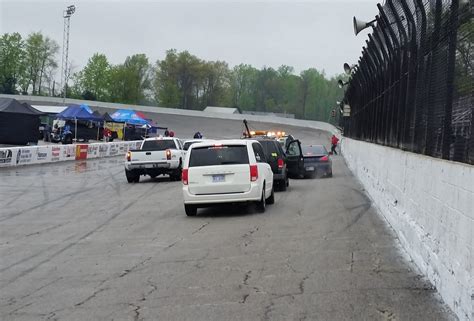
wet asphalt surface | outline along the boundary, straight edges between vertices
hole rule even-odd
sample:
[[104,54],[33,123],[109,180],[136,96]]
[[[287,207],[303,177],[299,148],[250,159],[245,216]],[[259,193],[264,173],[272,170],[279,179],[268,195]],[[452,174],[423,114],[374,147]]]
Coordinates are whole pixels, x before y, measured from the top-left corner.
[[[456,320],[436,292],[404,254],[394,233],[376,211],[340,155],[333,158],[333,179],[291,180],[289,191],[276,193],[276,201],[263,215],[250,206],[224,206],[201,210],[195,218],[186,217],[183,207],[180,182],[171,182],[165,176],[152,179],[143,176],[139,184],[127,184],[123,170],[123,158],[117,158],[26,167],[0,170],[0,320],[393,320]],[[153,114],[160,124],[167,124],[180,137],[190,137],[198,129],[207,137],[236,138],[242,133],[240,122]],[[292,133],[306,143],[328,143],[329,137],[325,133],[308,129],[253,123],[255,128],[282,129]]]

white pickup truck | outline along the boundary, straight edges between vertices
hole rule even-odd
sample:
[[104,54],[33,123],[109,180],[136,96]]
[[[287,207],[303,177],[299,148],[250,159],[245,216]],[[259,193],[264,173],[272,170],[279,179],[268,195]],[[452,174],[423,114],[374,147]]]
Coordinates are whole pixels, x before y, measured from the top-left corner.
[[125,172],[128,183],[139,182],[140,175],[148,175],[153,178],[159,175],[165,174],[169,175],[171,180],[180,181],[182,166],[185,156],[185,152],[183,149],[183,144],[180,139],[172,137],[156,137],[152,138],[148,138],[143,141],[139,150],[131,150],[126,153]]

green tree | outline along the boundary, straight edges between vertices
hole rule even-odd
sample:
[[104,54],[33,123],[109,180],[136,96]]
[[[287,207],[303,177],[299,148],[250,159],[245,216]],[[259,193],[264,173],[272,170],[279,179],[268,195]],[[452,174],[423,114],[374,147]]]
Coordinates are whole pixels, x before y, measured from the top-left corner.
[[230,74],[230,88],[231,106],[237,106],[244,110],[255,110],[255,106],[256,88],[255,88],[258,72],[258,70],[250,65],[244,64],[240,64],[233,68]]
[[93,97],[98,100],[102,101],[106,101],[109,97],[110,74],[111,68],[106,56],[103,54],[95,53],[88,61],[88,62],[84,69],[75,75],[74,82],[78,87],[81,93],[87,93],[87,97]]
[[18,33],[14,33],[10,34],[4,34],[0,39],[0,93],[11,94],[17,94],[17,86],[20,77],[24,70],[24,58],[25,54],[24,47],[25,45],[20,34]]
[[29,34],[26,40],[25,51],[25,57],[24,62],[26,69],[21,78],[20,83],[22,93],[27,94],[31,85],[33,95],[41,95],[43,77],[44,79],[48,74],[48,68],[53,70],[57,68],[56,55],[59,49],[58,43],[48,37],[44,37],[40,32]]
[[202,62],[202,74],[200,78],[202,87],[202,92],[203,100],[201,104],[202,107],[209,106],[218,106],[224,103],[225,99],[226,89],[229,83],[229,69],[227,63],[221,61],[211,62]]
[[153,86],[155,99],[157,103],[163,106],[167,106],[173,108],[179,108],[181,99],[180,90],[178,86],[177,73],[177,52],[174,48],[166,52],[165,59],[157,61],[156,65],[154,82]]
[[148,102],[148,95],[147,91],[151,88],[151,67],[145,54],[135,54],[135,55],[127,57],[123,65],[118,65],[111,68],[110,77],[110,85],[109,90],[112,101],[117,102],[136,104],[144,104]]
[[202,95],[202,82],[204,78],[205,71],[203,67],[203,62],[195,56],[186,51],[178,53],[175,49],[167,50],[165,59],[157,62],[156,76],[155,81],[155,96],[160,104],[165,105],[168,101],[172,107],[190,109],[198,109],[200,98]]

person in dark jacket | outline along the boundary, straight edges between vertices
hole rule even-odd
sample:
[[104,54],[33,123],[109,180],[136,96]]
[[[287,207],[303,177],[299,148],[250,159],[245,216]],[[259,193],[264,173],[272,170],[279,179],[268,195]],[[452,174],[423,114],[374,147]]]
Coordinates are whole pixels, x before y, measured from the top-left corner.
[[339,139],[335,136],[337,135],[332,135],[331,140],[331,152],[336,155],[337,155],[336,147],[337,147]]

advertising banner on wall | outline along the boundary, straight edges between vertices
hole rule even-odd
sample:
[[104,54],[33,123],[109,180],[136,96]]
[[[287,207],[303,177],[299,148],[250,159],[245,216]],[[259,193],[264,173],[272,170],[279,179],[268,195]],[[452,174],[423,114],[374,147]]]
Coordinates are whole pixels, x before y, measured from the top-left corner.
[[99,157],[99,146],[102,144],[89,144],[88,147],[87,155],[87,159],[95,158]]
[[38,163],[44,163],[51,162],[51,147],[49,146],[43,146],[39,147],[36,147],[36,152],[34,156],[33,162]]
[[61,158],[61,146],[52,146],[51,149],[51,161],[54,162],[59,161]]
[[75,159],[78,160],[83,160],[87,159],[88,149],[88,145],[86,144],[80,144],[76,145],[76,155]]
[[109,150],[110,144],[100,144],[99,147],[99,157],[105,157],[109,156]]
[[61,160],[75,160],[76,156],[76,145],[62,145],[61,147],[62,151],[61,156]]
[[119,144],[117,143],[111,143],[109,147],[109,155],[107,156],[117,156],[119,153]]
[[86,159],[113,156],[120,156],[125,155],[126,151],[133,149],[139,149],[142,141],[131,141],[127,142],[101,143],[88,144],[54,145],[19,147],[0,148],[0,167],[5,167],[45,163],[70,160],[76,160],[76,152],[80,154],[78,159]]
[[14,161],[13,157],[14,149],[7,148],[4,148],[0,149],[0,167],[3,167],[12,166],[12,162]]
[[33,148],[19,148],[17,151],[16,164],[19,165],[23,165],[27,164],[32,163],[33,157]]

